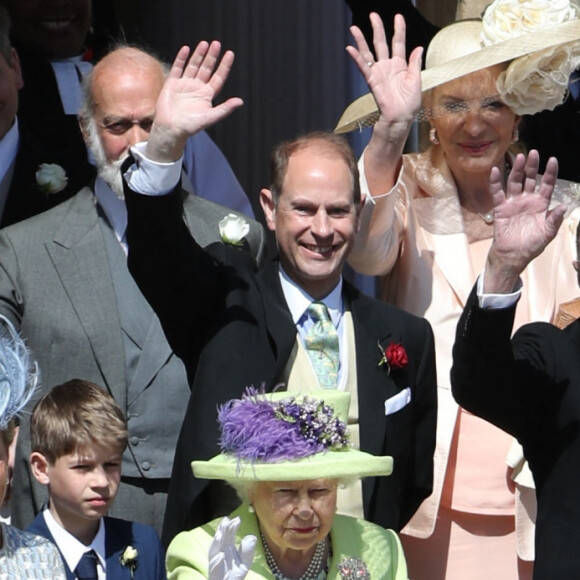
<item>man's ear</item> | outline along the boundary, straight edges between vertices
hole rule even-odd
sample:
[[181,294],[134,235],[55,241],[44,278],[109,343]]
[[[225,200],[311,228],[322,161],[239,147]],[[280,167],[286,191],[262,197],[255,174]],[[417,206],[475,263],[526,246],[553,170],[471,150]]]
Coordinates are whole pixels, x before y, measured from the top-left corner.
[[8,62],[9,66],[13,69],[16,80],[16,85],[18,89],[22,88],[24,84],[21,72],[21,68],[18,55],[15,49],[12,47],[11,52],[10,61]]
[[31,471],[38,482],[43,485],[48,485],[50,482],[50,478],[48,472],[49,463],[45,456],[38,452],[32,452],[30,458]]
[[86,128],[84,120],[82,119],[80,115],[77,118],[78,123],[83,139],[86,143],[88,143],[88,139],[87,128]]
[[260,192],[260,203],[264,213],[266,219],[266,223],[269,230],[275,231],[275,219],[276,209],[275,204],[271,190],[263,188]]

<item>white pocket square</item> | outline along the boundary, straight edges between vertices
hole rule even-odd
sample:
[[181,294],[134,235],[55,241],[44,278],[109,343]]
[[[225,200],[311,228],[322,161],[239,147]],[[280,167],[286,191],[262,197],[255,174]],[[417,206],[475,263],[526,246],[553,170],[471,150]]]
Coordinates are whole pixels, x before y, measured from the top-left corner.
[[398,411],[407,405],[411,402],[411,390],[409,386],[403,390],[385,401],[385,415],[389,415],[394,413]]

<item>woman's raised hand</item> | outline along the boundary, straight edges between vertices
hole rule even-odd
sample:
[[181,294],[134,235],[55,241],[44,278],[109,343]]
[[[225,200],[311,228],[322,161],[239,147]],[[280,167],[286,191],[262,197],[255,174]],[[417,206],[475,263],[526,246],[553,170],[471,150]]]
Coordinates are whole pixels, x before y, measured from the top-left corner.
[[396,15],[391,51],[389,49],[383,24],[378,14],[372,12],[370,16],[373,32],[373,42],[376,59],[360,29],[354,25],[350,29],[357,46],[350,46],[346,49],[358,67],[372,92],[380,111],[379,123],[411,122],[421,104],[421,64],[423,48],[419,46],[413,50],[407,63],[405,45],[406,27],[404,18],[400,15]]

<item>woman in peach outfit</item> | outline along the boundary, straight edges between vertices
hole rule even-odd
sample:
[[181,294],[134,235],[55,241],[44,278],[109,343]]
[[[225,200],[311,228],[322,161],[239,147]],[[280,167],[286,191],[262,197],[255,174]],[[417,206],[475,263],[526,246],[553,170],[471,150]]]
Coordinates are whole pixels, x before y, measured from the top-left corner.
[[[376,59],[356,26],[352,30],[357,46],[347,48],[373,92],[350,106],[339,123],[338,130],[347,130],[376,120],[372,137],[360,161],[362,186],[368,196],[362,230],[350,263],[364,274],[382,275],[384,299],[431,321],[436,339],[439,394],[438,442],[435,457],[434,490],[404,530],[402,537],[411,579],[499,579],[532,578],[534,491],[525,462],[510,436],[459,408],[450,393],[449,374],[455,327],[490,246],[493,229],[492,201],[488,191],[490,170],[496,165],[505,178],[513,158],[508,149],[517,139],[520,115],[555,106],[564,98],[568,76],[580,62],[580,26],[576,7],[565,0],[553,2],[550,14],[544,14],[537,1],[518,2],[519,16],[512,0],[494,0],[482,21],[472,20],[451,24],[438,33],[430,44],[423,76],[420,72],[421,49],[415,49],[406,63],[403,18],[397,16],[391,56],[379,16],[371,15]],[[527,269],[516,328],[529,320],[552,320],[559,304],[577,296],[577,285],[573,269],[575,228],[580,210],[572,212],[554,242]],[[423,91],[422,118],[430,121],[432,146],[422,154],[402,155],[403,147],[421,102],[421,84]],[[556,200],[573,197],[576,184],[558,183]],[[533,30],[525,29],[526,10],[541,9]],[[505,35],[500,25],[511,18],[513,26]],[[546,56],[550,51],[560,57],[540,62],[538,55]],[[515,38],[518,25],[523,36]],[[532,80],[540,86],[525,84]]]

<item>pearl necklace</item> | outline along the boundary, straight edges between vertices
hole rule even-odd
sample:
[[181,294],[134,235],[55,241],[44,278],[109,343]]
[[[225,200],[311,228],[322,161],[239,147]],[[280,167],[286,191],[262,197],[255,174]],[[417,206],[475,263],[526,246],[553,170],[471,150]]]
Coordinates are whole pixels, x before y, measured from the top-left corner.
[[[306,570],[298,580],[307,580],[318,579],[323,567],[323,560],[326,543],[324,538],[317,543],[316,548],[311,561]],[[281,571],[276,562],[267,544],[263,534],[261,534],[261,538],[267,563],[276,579],[281,580],[288,580]]]
[[483,220],[486,225],[492,225],[494,222],[494,215],[493,210],[489,210],[491,211],[481,214],[483,213],[478,213],[479,217]]
[[[478,212],[478,216],[483,220],[486,225],[492,225],[494,222],[494,212],[492,208],[490,211],[483,213]],[[504,189],[507,188],[507,181],[509,174],[511,170],[511,164],[506,157],[504,168],[504,178],[503,180],[505,183]]]

